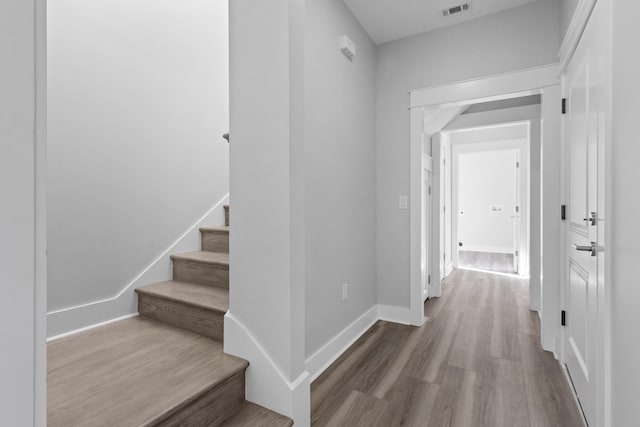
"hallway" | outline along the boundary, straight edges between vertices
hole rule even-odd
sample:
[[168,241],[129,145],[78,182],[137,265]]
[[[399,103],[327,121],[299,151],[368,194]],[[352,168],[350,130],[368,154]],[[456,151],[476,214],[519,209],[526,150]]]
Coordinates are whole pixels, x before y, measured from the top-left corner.
[[528,289],[525,281],[516,278],[456,269],[443,284],[443,297],[425,302],[425,313],[428,319],[421,328],[378,322],[312,384],[312,423],[316,426],[510,426],[582,426],[582,420],[559,365],[552,355],[542,350],[539,343],[539,318],[528,309]]

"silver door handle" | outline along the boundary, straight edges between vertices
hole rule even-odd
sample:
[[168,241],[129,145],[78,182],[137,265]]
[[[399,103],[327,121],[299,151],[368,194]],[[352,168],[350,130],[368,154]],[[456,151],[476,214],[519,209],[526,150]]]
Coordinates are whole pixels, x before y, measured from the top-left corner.
[[579,251],[582,251],[591,252],[591,256],[596,256],[597,254],[597,246],[595,242],[591,242],[591,245],[587,246],[583,246],[575,244],[576,243],[572,244],[573,248]]

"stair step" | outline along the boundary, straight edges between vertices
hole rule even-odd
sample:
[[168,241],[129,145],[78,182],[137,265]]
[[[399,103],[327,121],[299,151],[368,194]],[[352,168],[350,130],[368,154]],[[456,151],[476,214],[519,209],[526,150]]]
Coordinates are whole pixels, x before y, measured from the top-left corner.
[[229,226],[221,226],[219,227],[208,227],[200,228],[202,239],[202,250],[205,251],[227,253],[229,252]]
[[244,402],[244,380],[247,361],[224,354],[222,343],[194,333],[143,317],[137,317],[110,324],[48,343],[48,406],[47,425],[51,427],[62,426],[123,425],[149,426],[198,425],[222,425]]
[[289,418],[272,411],[268,409],[250,402],[245,402],[234,416],[233,416],[225,423],[225,427],[242,427],[246,426],[259,427],[288,427],[293,426],[293,421]]
[[229,285],[229,257],[228,253],[223,253],[203,251],[197,251],[188,253],[170,256],[173,261],[173,280],[212,286],[224,287],[228,289]]
[[224,205],[225,217],[225,226],[229,226],[230,209],[229,205]]
[[135,289],[138,296],[138,310],[139,314],[168,324],[195,332],[217,340],[223,340],[224,316],[228,309],[229,303],[229,296],[228,289],[205,285],[176,281],[167,281]]

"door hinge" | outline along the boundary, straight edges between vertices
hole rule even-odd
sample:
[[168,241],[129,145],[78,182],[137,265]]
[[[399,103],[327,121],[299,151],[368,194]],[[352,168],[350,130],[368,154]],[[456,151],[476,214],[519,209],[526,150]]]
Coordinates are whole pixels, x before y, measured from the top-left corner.
[[430,284],[431,282],[431,277],[429,274],[428,277],[427,283]]
[[431,192],[432,190],[430,185],[428,188],[428,194],[431,195]]
[[446,206],[443,206],[443,213],[447,212],[446,211]]
[[561,220],[566,220],[566,205],[561,205]]
[[516,162],[516,168],[519,168],[520,166],[520,162]]
[[567,99],[566,98],[562,98],[561,108],[562,110],[562,114],[566,114],[566,103]]
[[562,326],[566,326],[566,312],[567,311],[563,310],[561,312],[561,324]]
[[519,256],[519,252],[517,249],[515,252],[515,256],[518,257]]
[[443,158],[443,165],[446,165],[446,158]]
[[519,206],[516,206],[515,208],[515,212],[519,212]]

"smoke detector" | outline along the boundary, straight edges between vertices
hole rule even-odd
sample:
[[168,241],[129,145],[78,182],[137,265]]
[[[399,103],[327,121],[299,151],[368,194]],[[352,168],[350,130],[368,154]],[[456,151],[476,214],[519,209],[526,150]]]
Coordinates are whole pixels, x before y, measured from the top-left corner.
[[471,2],[467,2],[459,5],[448,8],[441,11],[443,17],[447,17],[456,14],[469,11],[471,8]]

